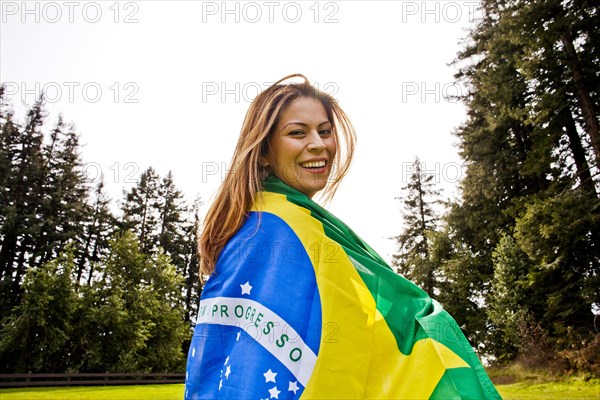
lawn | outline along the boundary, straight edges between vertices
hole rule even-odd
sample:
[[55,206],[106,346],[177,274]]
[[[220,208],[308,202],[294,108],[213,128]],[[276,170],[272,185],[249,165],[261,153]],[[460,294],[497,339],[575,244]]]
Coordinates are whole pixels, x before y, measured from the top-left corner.
[[536,384],[523,382],[506,385],[497,385],[497,388],[504,400],[517,399],[529,400],[564,399],[581,399],[600,400],[600,379],[594,379],[587,381],[573,380],[566,382],[549,382]]
[[0,400],[179,400],[183,399],[183,384],[159,384],[157,385],[121,386],[70,387],[52,387],[0,389]]
[[[79,387],[0,389],[0,400],[181,400],[183,396],[183,384],[164,384],[162,385],[123,386]],[[594,379],[586,381],[555,382],[536,384],[518,383],[507,385],[498,385],[497,387],[504,400],[520,399],[527,400],[565,399],[574,400],[572,399],[600,400],[600,379]]]

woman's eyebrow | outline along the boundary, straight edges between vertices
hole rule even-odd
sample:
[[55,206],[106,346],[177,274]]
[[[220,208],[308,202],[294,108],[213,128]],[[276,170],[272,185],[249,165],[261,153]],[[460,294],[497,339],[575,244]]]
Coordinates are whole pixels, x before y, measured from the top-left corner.
[[[282,129],[292,124],[304,126],[308,126],[309,125],[303,122],[292,121],[290,122],[289,122],[282,127]],[[317,126],[320,126],[326,124],[330,124],[331,122],[327,120],[322,122]]]

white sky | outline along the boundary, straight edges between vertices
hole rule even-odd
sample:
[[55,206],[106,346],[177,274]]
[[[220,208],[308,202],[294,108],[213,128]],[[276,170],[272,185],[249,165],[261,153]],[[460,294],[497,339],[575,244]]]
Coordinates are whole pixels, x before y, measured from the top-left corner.
[[445,197],[455,197],[461,163],[452,132],[465,118],[464,105],[443,99],[461,89],[453,85],[454,68],[448,65],[462,47],[460,43],[478,14],[476,1],[226,1],[96,1],[1,1],[0,6],[0,82],[5,82],[19,119],[23,117],[24,104],[34,103],[37,91],[45,87],[52,124],[60,112],[67,122],[75,122],[83,144],[82,154],[88,177],[95,179],[102,170],[111,197],[115,203],[147,167],[152,166],[163,176],[172,169],[176,184],[190,201],[198,194],[209,203],[231,158],[245,112],[257,89],[297,71],[336,97],[357,128],[358,144],[353,166],[329,208],[389,261],[397,246],[388,238],[402,231],[401,203],[394,197],[401,195],[415,156],[419,156],[426,169],[434,173]]

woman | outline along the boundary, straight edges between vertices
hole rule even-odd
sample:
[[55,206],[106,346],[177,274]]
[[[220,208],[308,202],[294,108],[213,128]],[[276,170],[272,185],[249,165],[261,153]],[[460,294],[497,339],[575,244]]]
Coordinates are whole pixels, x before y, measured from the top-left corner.
[[[355,134],[347,116],[332,97],[313,88],[304,76],[296,74],[284,78],[258,95],[249,108],[232,161],[234,167],[225,179],[207,216],[200,244],[202,273],[210,276],[203,290],[198,319],[189,351],[185,393],[186,399],[307,398],[499,398],[473,351],[453,319],[420,289],[392,271],[376,253],[344,224],[313,201],[311,197],[320,192],[330,199],[348,169],[353,155]],[[283,83],[293,77],[304,78],[303,83]]]

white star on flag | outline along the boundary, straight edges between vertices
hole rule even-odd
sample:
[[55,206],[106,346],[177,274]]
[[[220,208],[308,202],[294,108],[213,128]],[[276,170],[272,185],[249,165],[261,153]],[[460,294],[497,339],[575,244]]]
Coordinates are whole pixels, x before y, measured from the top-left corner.
[[225,365],[229,362],[229,358],[230,358],[228,355],[227,357],[224,364]]
[[275,378],[277,374],[278,373],[274,373],[270,368],[266,373],[262,374],[265,376],[266,382],[271,382],[276,383]]
[[195,346],[192,350],[192,358],[196,357],[195,356],[195,352],[196,352]]
[[289,386],[288,391],[292,391],[295,394],[300,389],[297,384],[297,381],[293,381],[295,382],[289,382]]
[[238,332],[236,337],[236,341],[239,341],[241,334],[241,332]]
[[252,291],[252,287],[249,283],[249,281],[242,285],[240,285],[242,292],[241,294],[243,295],[246,294],[250,295],[251,289]]
[[228,376],[229,376],[231,372],[231,368],[229,364],[226,369],[225,376],[228,380]]
[[278,398],[279,393],[282,393],[276,388],[278,387],[273,387],[273,388],[268,390],[270,395],[270,399],[271,398],[279,399]]

